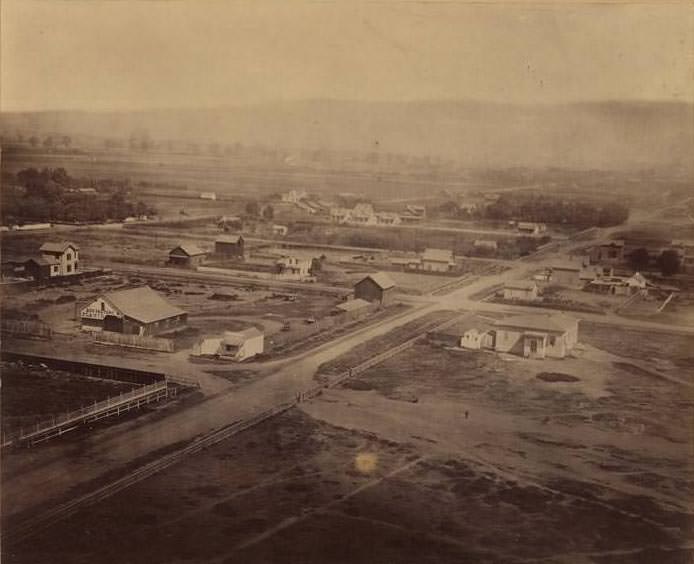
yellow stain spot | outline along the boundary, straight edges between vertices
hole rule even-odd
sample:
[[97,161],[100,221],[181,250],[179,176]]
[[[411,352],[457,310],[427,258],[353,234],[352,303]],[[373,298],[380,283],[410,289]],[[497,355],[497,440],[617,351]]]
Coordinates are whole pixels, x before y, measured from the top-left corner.
[[358,471],[364,474],[369,474],[373,472],[376,468],[377,464],[377,455],[373,453],[362,452],[362,453],[357,454],[355,461],[355,466]]

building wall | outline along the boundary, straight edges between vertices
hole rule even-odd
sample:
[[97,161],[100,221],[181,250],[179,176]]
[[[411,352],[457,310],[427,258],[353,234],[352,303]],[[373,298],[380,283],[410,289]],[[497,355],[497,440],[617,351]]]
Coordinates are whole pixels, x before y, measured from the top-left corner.
[[600,245],[591,249],[590,254],[590,263],[598,263],[615,264],[621,262],[624,256],[624,247],[618,246]]
[[190,268],[195,268],[200,265],[204,263],[205,255],[200,255],[190,256],[170,254],[169,257],[169,264],[176,266]]
[[530,289],[510,288],[504,288],[504,299],[511,300],[524,300],[529,301],[537,299],[538,295],[537,288]]
[[79,251],[71,247],[70,247],[63,253],[57,253],[43,252],[43,256],[46,258],[53,257],[57,259],[59,263],[59,270],[58,275],[63,276],[75,275],[77,272],[79,261]]
[[523,354],[523,330],[503,329],[499,329],[496,333],[496,337],[495,350],[499,352],[504,352],[513,353],[521,355]]
[[577,287],[581,285],[580,275],[580,271],[569,270],[553,269],[551,280],[552,284],[569,287]]
[[370,302],[377,302],[386,305],[391,304],[394,298],[395,288],[390,288],[386,290],[381,289],[376,283],[369,279],[364,279],[355,285],[354,295],[355,299],[363,299]]
[[237,243],[220,242],[220,241],[215,242],[215,253],[222,256],[227,257],[244,257],[244,244],[243,239]]
[[449,272],[450,266],[447,262],[431,261],[426,260],[422,259],[421,266],[422,270],[428,271],[441,272]]

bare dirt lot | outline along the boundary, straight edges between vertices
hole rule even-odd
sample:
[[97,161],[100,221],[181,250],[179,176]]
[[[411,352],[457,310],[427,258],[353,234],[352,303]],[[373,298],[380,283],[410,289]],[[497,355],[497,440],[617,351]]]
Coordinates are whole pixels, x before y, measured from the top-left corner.
[[[475,459],[475,449],[468,455],[416,438],[398,442],[363,431],[337,427],[292,410],[178,465],[56,525],[23,544],[4,549],[6,563],[66,562],[135,563],[217,562],[222,563],[395,563],[524,562],[545,559],[552,562],[687,562],[688,550],[678,547],[687,521],[681,510],[663,509],[647,498],[611,491],[597,484],[547,476],[539,482]],[[325,398],[326,409],[340,408],[335,399]],[[541,442],[540,449],[554,451],[559,447]]]
[[6,362],[1,362],[0,367],[2,374],[2,392],[1,397],[2,425],[5,432],[18,429],[22,426],[28,426],[37,421],[91,404],[96,401],[101,401],[131,390],[137,386],[133,384],[95,379],[63,371]]

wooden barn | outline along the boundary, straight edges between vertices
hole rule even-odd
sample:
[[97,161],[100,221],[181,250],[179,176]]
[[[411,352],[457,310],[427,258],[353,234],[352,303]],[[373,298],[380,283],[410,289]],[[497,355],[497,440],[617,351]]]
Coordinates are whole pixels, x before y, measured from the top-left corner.
[[80,315],[82,329],[88,331],[106,331],[143,336],[151,336],[167,332],[184,327],[187,322],[187,313],[181,309],[171,304],[148,286],[133,288],[107,293],[92,302],[81,310]]
[[169,262],[171,265],[189,268],[195,268],[205,261],[207,254],[207,252],[192,244],[182,244],[171,250],[169,254]]
[[230,235],[221,237],[215,241],[215,254],[223,258],[234,258],[241,259],[244,257],[245,247],[245,242],[242,235]]
[[355,284],[354,289],[354,295],[355,299],[362,299],[369,302],[375,302],[385,306],[393,302],[395,290],[395,283],[385,272],[379,272],[367,276]]

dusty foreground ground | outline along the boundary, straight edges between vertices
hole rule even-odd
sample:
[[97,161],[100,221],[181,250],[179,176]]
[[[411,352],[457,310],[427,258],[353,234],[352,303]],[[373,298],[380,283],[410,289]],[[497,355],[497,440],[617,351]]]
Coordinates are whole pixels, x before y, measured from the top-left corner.
[[562,361],[524,361],[483,353],[452,352],[422,343],[351,381],[346,389],[332,391],[209,450],[55,526],[23,544],[5,550],[5,562],[196,563],[458,563],[462,562],[691,563],[693,554],[691,497],[694,491],[690,468],[693,403],[690,388],[636,368],[626,360],[588,346],[582,358]]

